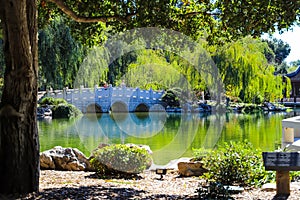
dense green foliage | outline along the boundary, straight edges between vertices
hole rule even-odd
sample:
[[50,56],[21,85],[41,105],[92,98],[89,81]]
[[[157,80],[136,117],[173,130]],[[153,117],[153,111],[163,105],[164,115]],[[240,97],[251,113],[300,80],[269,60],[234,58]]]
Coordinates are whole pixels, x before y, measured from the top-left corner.
[[291,49],[291,48],[288,43],[286,43],[279,39],[273,38],[272,38],[268,40],[262,40],[267,42],[271,50],[272,48],[272,53],[268,52],[265,52],[265,55],[268,60],[268,61],[270,64],[274,64],[275,68],[276,74],[283,74],[283,75],[287,74],[289,66],[285,61],[284,63],[285,58],[287,58],[290,53]]
[[67,102],[67,101],[61,98],[45,97],[41,99],[39,103],[41,105],[53,105],[66,104]]
[[275,55],[272,59],[272,57],[268,57],[268,61],[270,62],[274,62],[279,65],[282,64],[282,63],[286,57],[290,54],[291,48],[289,44],[284,42],[285,41],[279,40],[281,39],[272,38],[272,40],[263,40],[267,42],[269,47],[271,48]]
[[68,119],[77,117],[82,115],[81,111],[73,105],[71,104],[66,104],[63,103],[56,105],[52,107],[52,118],[66,118]]
[[44,90],[51,87],[57,89],[61,89],[64,87],[73,87],[74,80],[76,77],[78,69],[85,55],[85,51],[83,46],[78,42],[73,39],[70,32],[70,28],[65,25],[64,19],[60,17],[56,17],[48,26],[43,29],[39,31],[39,64],[40,68],[39,73],[39,86]]
[[[148,1],[135,0],[129,1],[117,0],[119,1],[100,1],[94,0],[86,2],[80,1],[67,0],[63,3],[81,19],[74,19],[82,23],[69,22],[69,26],[76,30],[72,33],[79,39],[91,46],[98,45],[107,37],[106,32],[122,31],[138,27],[161,27],[179,31],[194,38],[205,36],[211,42],[216,42],[220,43],[249,35],[258,36],[266,32],[274,32],[276,28],[279,30],[288,29],[295,21],[299,20],[299,14],[300,2],[296,1],[282,1],[278,0],[272,1],[250,0],[244,1],[240,0],[228,1],[219,0],[215,1],[183,0],[170,0]],[[43,0],[39,0],[39,5],[40,25],[46,24],[48,20],[54,18],[60,11],[53,3],[49,3]],[[83,23],[86,22],[97,22],[99,23]]]
[[264,52],[269,50],[267,44],[255,38],[247,37],[234,42],[229,43],[218,49],[215,54],[214,60],[220,71],[221,77],[225,86],[226,94],[230,97],[238,97],[245,102],[254,102],[258,99],[263,99],[266,101],[273,101],[282,98],[282,92],[286,86],[282,82],[282,76],[274,76],[275,68],[267,62]]
[[146,149],[141,148],[137,146],[130,146],[122,144],[113,145],[107,146],[103,148],[97,149],[93,152],[93,157],[95,157],[90,160],[92,165],[100,175],[110,174],[121,173],[135,174],[143,172],[150,164],[151,166],[152,160],[150,155]]
[[179,99],[177,95],[176,95],[174,91],[170,90],[167,90],[162,97],[162,101],[168,106],[173,107],[179,107],[180,105]]
[[224,185],[256,186],[259,186],[269,181],[274,180],[274,173],[265,171],[263,164],[262,155],[260,150],[253,148],[252,144],[245,142],[229,142],[221,145],[216,149],[204,156],[202,160],[204,164],[204,168],[208,169],[208,172],[204,174],[204,177],[212,181],[218,182]]
[[[121,42],[117,45],[119,48],[107,55],[83,62],[87,50],[82,46],[101,46],[112,34],[137,27],[147,27],[154,26],[179,31],[195,39],[206,38],[210,44],[220,44],[225,46],[208,47],[216,59],[225,83],[227,95],[233,98],[239,98],[246,102],[253,102],[257,99],[272,100],[282,98],[282,90],[288,91],[288,86],[278,84],[280,77],[274,78],[270,76],[274,70],[283,74],[288,67],[283,61],[290,51],[290,47],[285,43],[276,39],[268,41],[269,49],[257,42],[258,52],[248,59],[244,56],[238,56],[244,54],[244,49],[249,47],[248,39],[242,39],[237,42],[229,42],[248,35],[259,36],[265,32],[272,32],[276,29],[281,30],[289,28],[293,22],[299,19],[299,2],[291,2],[283,3],[279,1],[268,2],[235,0],[234,2],[214,1],[171,1],[165,0],[152,2],[136,1],[117,1],[113,2],[107,1],[100,2],[96,1],[83,2],[75,1],[65,1],[65,5],[81,17],[83,21],[100,17],[97,23],[79,23],[71,20],[63,14],[56,5],[47,1],[41,0],[38,3],[40,27],[39,36],[39,88],[44,89],[48,88],[61,89],[65,87],[73,88],[76,77],[80,77],[78,84],[90,87],[105,82],[117,85],[125,78],[127,86],[136,86],[149,89],[167,89],[184,84],[179,81],[185,80],[196,93],[207,90],[206,85],[201,76],[189,63],[173,53],[150,50],[135,52],[130,52],[112,60],[112,56],[120,49],[126,49],[126,44]],[[2,84],[1,77],[4,71],[4,55],[0,50],[0,88]],[[235,48],[234,53],[224,56],[224,52],[230,47]],[[260,57],[263,52],[267,58],[269,65],[265,64]],[[99,70],[90,71],[89,65],[99,66]],[[167,70],[163,79],[157,76]],[[257,68],[262,71],[261,75],[257,76]],[[253,54],[254,47],[246,53]],[[251,67],[246,63],[253,60]],[[141,45],[145,46],[145,41],[141,41]],[[277,17],[279,12],[280,21]]]
[[[125,76],[126,82],[132,87],[140,87],[145,89],[149,89],[151,88],[155,90],[160,89],[166,89],[174,87],[182,87],[187,84],[187,80],[182,80],[186,78],[183,77],[184,73],[182,73],[183,69],[190,66],[186,61],[182,60],[182,63],[178,62],[169,58],[169,62],[165,57],[165,55],[161,55],[160,51],[148,50],[144,50],[139,52],[138,51],[137,60],[128,66],[128,71]],[[195,69],[192,70],[196,71]]]
[[[300,6],[295,2],[289,4],[290,11],[286,12],[287,5],[277,1],[267,3],[258,1],[244,2],[238,0],[233,4],[228,2],[214,1],[159,1],[155,2],[131,1],[118,1],[114,2],[106,1],[101,3],[94,1],[88,3],[80,2],[66,1],[66,6],[81,16],[89,15],[93,18],[100,16],[108,16],[108,18],[95,23],[78,23],[70,20],[66,17],[56,17],[59,10],[54,4],[41,0],[39,4],[40,20],[39,43],[39,84],[41,89],[49,88],[60,89],[67,87],[73,88],[75,79],[80,86],[91,87],[106,82],[118,86],[125,77],[127,86],[157,89],[169,89],[173,87],[185,87],[186,83],[197,94],[203,91],[208,92],[202,76],[189,63],[173,53],[150,50],[145,50],[137,52],[130,52],[112,60],[114,54],[120,49],[127,49],[126,44],[121,42],[116,46],[120,47],[108,55],[97,56],[84,62],[86,50],[82,45],[99,46],[112,34],[136,27],[157,26],[179,31],[196,39],[204,37],[212,44],[221,44],[225,47],[215,46],[207,47],[214,57],[226,87],[226,94],[232,98],[239,98],[246,102],[256,102],[257,99],[271,101],[281,98],[283,90],[289,91],[290,87],[287,81],[287,86],[279,84],[281,77],[274,77],[270,75],[275,71],[281,71],[287,68],[282,61],[289,53],[289,46],[281,41],[272,40],[268,42],[270,49],[258,42],[249,42],[251,39],[241,39],[236,42],[225,43],[247,35],[259,36],[263,32],[273,31],[276,24],[279,30],[287,28],[297,19],[298,15],[296,9]],[[262,53],[267,57],[269,64],[261,57]],[[263,17],[262,13],[268,13],[268,21]],[[284,21],[275,18],[278,12]],[[255,27],[248,23],[255,18]],[[92,53],[97,54],[98,49],[92,49]],[[248,13],[240,17],[235,17],[241,13]],[[100,69],[89,68],[96,65]],[[139,41],[145,47],[145,41]],[[164,71],[164,79],[160,76]],[[262,16],[263,20],[256,20]],[[258,52],[253,53],[256,47]],[[245,19],[247,23],[243,23]]]

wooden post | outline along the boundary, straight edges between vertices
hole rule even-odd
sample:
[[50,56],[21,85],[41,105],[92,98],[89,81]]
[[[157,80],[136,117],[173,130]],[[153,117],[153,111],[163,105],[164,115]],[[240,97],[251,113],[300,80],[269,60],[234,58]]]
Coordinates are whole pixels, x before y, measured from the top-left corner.
[[290,193],[290,182],[289,171],[276,171],[276,194],[279,195],[289,195]]

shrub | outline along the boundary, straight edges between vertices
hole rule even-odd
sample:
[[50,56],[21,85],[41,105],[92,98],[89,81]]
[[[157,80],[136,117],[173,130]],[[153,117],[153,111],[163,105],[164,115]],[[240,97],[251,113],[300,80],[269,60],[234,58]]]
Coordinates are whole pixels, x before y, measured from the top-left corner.
[[170,90],[169,90],[167,91],[166,92],[162,97],[162,101],[167,105],[165,106],[176,107],[180,106],[179,98],[178,97],[174,91]]
[[71,104],[61,104],[54,106],[52,109],[52,118],[72,118],[80,116],[82,114],[80,110],[73,105]]
[[256,113],[262,111],[261,107],[255,104],[245,104],[244,108],[242,110],[243,113]]
[[67,104],[67,101],[61,98],[45,97],[41,99],[39,103],[41,105],[56,105],[63,104]]
[[225,143],[213,151],[203,158],[204,167],[209,171],[202,176],[212,181],[219,182],[220,184],[227,185],[254,186],[259,186],[271,180],[275,180],[274,172],[265,171],[263,164],[262,156],[262,152],[258,149],[254,149],[250,143],[246,142],[231,142],[229,143]]
[[141,148],[137,146],[129,146],[122,144],[113,145],[107,146],[103,148],[97,149],[93,152],[93,157],[91,161],[92,166],[96,169],[97,173],[102,175],[109,174],[120,174],[124,173],[131,174],[137,174],[142,172],[151,162],[152,164],[152,159],[150,155],[146,149]]

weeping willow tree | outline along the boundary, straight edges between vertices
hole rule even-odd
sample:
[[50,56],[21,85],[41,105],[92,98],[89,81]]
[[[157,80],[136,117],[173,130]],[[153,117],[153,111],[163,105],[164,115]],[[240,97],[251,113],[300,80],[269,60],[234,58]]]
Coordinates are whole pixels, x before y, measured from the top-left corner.
[[71,88],[73,87],[74,81],[79,67],[85,55],[85,48],[71,36],[71,32],[70,28],[65,25],[65,19],[61,17],[55,17],[49,25],[40,30],[38,34],[39,38],[38,42],[39,56],[39,85],[44,91],[47,87],[51,87],[55,89],[61,89],[67,86]]
[[124,75],[128,86],[135,87],[139,87],[143,89],[149,89],[151,88],[155,90],[158,89],[166,89],[174,86],[174,84],[180,80],[180,73],[177,69],[179,68],[177,66],[173,66],[171,63],[167,62],[165,58],[159,55],[153,50],[142,50],[136,54],[138,54],[136,62],[131,63],[128,68],[128,72]]
[[244,38],[230,43],[217,50],[214,56],[214,60],[220,71],[221,77],[225,86],[226,95],[230,97],[240,98],[243,102],[260,102],[264,100],[269,101],[273,101],[283,97],[283,91],[290,88],[290,83],[283,84],[282,77],[274,75],[275,70],[274,66],[268,64],[266,57],[264,55],[265,52],[270,50],[267,44],[257,39],[250,37],[246,37]]
[[152,50],[148,49],[137,52],[137,60],[128,66],[128,72],[124,75],[127,85],[131,87],[139,87],[145,89],[149,89],[151,88],[155,90],[164,89],[164,90],[172,88],[180,88],[187,91],[200,89],[204,90],[205,86],[204,82],[201,77],[201,74],[192,66],[187,61],[175,54],[170,52],[159,50]]
[[107,69],[109,57],[107,50],[102,46],[98,47],[94,47],[90,49],[86,57],[81,64],[79,69],[77,73],[76,79],[74,81],[74,88],[78,88],[82,86],[90,88],[92,88],[97,85],[98,86],[101,81],[105,79],[105,73]]

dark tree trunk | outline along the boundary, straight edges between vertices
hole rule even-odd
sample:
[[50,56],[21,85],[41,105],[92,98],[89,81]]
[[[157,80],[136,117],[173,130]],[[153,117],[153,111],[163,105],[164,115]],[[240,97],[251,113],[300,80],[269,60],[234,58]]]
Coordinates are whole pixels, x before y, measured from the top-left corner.
[[4,87],[1,101],[0,116],[0,194],[10,194],[17,193],[21,194],[38,191],[39,181],[39,143],[36,119],[37,93],[37,77],[38,73],[37,52],[37,23],[36,0],[0,0],[0,17],[2,25],[6,69],[4,77]]

